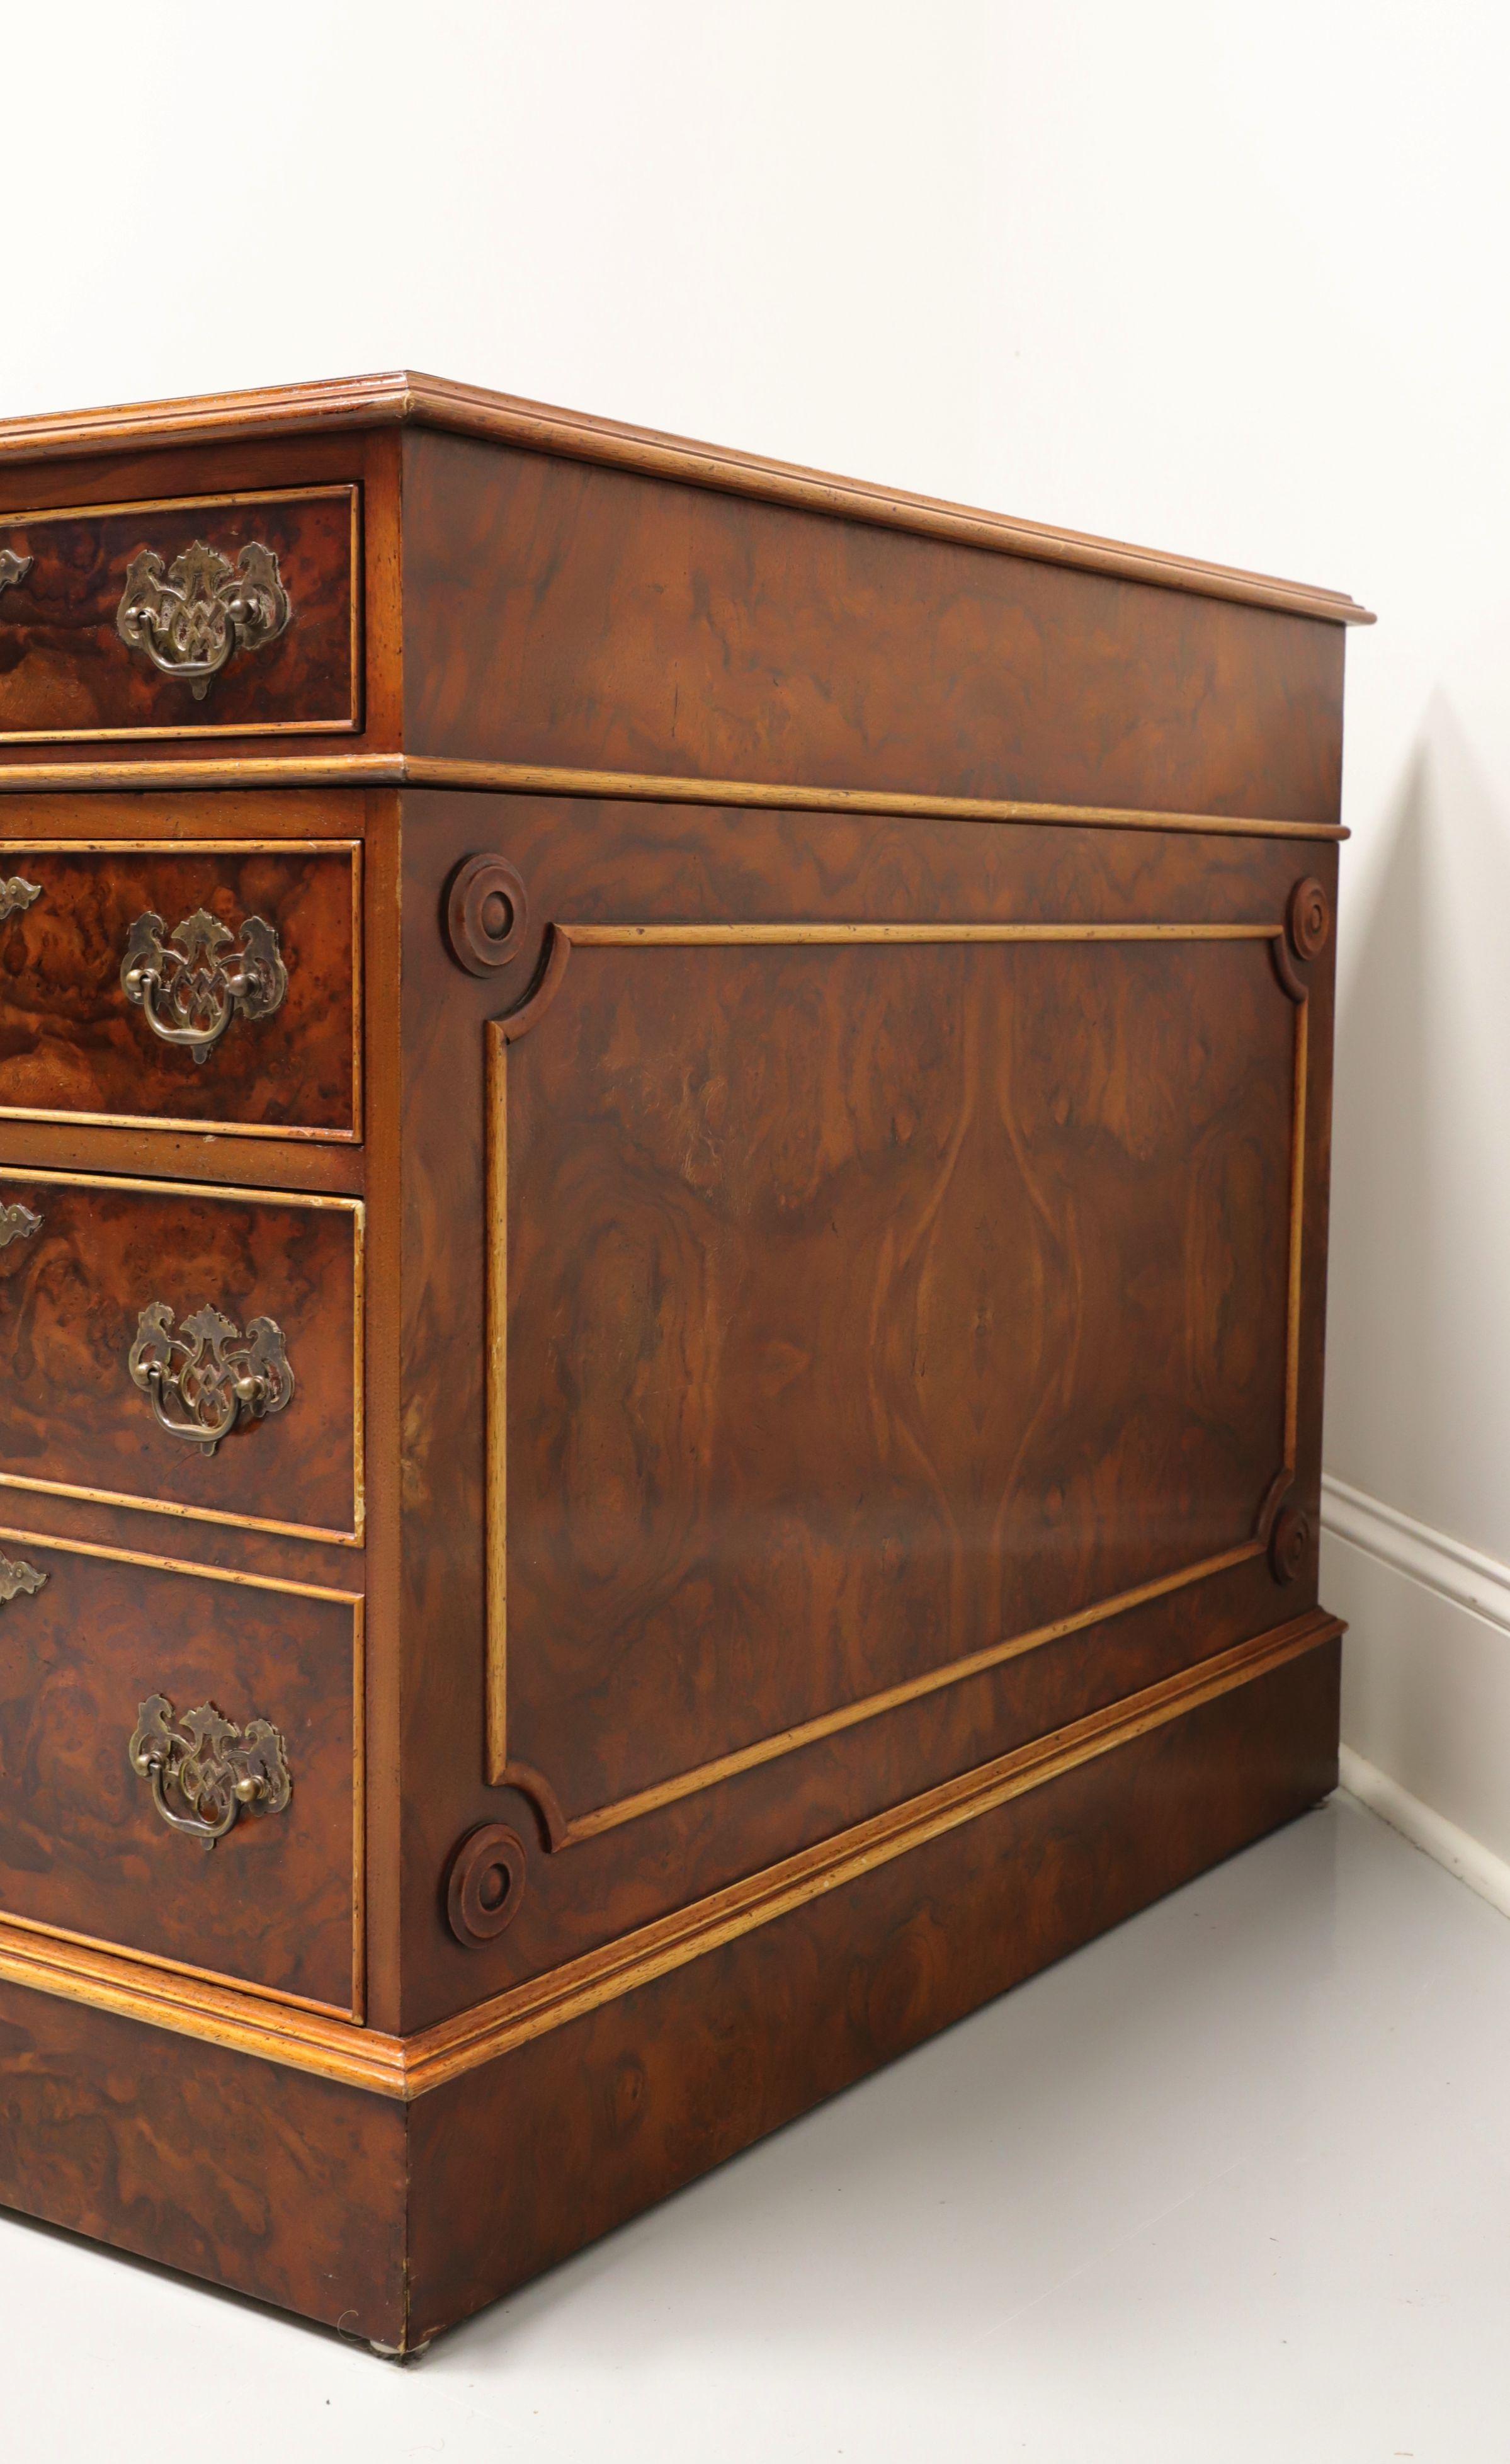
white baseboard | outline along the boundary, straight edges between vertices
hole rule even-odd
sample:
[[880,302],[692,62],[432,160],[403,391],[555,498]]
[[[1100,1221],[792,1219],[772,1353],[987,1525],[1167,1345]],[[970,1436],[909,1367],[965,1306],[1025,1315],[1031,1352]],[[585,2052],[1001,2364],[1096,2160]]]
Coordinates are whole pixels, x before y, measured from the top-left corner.
[[1351,1793],[1501,1911],[1510,1915],[1510,1567],[1327,1474],[1322,1484],[1324,1583],[1328,1603],[1351,1621],[1344,1671],[1342,1780]]
[[1504,1914],[1510,1917],[1510,1864],[1413,1795],[1346,1744],[1340,1748],[1340,1780],[1346,1791]]
[[1484,1554],[1326,1474],[1322,1481],[1322,1527],[1445,1598],[1510,1634],[1510,1567]]

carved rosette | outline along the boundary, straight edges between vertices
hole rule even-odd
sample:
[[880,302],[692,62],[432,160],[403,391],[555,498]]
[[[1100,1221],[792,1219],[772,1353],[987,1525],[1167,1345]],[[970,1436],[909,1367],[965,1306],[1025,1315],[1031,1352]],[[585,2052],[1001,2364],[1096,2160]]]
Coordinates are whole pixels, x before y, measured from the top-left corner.
[[503,1824],[485,1824],[464,1837],[452,1859],[446,1884],[447,1917],[453,1935],[467,1947],[480,1947],[498,1937],[516,1916],[525,1891],[526,1849],[517,1833]]
[[469,974],[485,979],[511,963],[522,948],[528,920],[528,900],[522,877],[507,860],[493,855],[475,855],[460,865],[448,889],[445,930],[453,957]]
[[1315,877],[1306,877],[1296,883],[1291,892],[1286,913],[1286,932],[1295,956],[1305,963],[1317,959],[1325,948],[1331,929],[1331,910],[1324,886]]
[[1285,1505],[1276,1518],[1269,1543],[1269,1557],[1272,1573],[1278,1582],[1287,1584],[1298,1578],[1308,1561],[1312,1548],[1313,1529],[1310,1515],[1299,1506]]

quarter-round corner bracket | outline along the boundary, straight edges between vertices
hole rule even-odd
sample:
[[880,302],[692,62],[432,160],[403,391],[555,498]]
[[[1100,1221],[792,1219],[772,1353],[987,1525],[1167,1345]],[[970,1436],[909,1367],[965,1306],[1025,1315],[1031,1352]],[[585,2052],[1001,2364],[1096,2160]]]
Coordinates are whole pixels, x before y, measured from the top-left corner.
[[538,1828],[540,1843],[548,1853],[555,1853],[569,1844],[570,1826],[553,1786],[537,1770],[521,1762],[509,1760],[496,1774],[492,1785],[514,1790],[526,1798]]

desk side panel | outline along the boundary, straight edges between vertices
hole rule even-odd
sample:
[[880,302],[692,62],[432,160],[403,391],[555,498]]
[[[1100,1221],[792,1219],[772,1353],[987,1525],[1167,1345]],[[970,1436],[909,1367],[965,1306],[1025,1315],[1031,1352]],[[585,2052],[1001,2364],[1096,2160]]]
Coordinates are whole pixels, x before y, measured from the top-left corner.
[[1344,627],[609,469],[420,429],[404,435],[405,748],[414,754],[681,777],[1336,822],[1340,793]]

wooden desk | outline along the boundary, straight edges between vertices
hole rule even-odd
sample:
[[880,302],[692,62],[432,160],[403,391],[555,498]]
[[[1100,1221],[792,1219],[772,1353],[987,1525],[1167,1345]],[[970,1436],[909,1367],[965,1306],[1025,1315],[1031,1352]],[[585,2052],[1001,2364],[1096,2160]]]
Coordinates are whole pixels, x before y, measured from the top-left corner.
[[0,2199],[405,2351],[1305,1806],[1335,1783],[1338,1624],[1317,1605],[1316,1558],[1343,648],[1352,602],[402,376],[0,427]]

